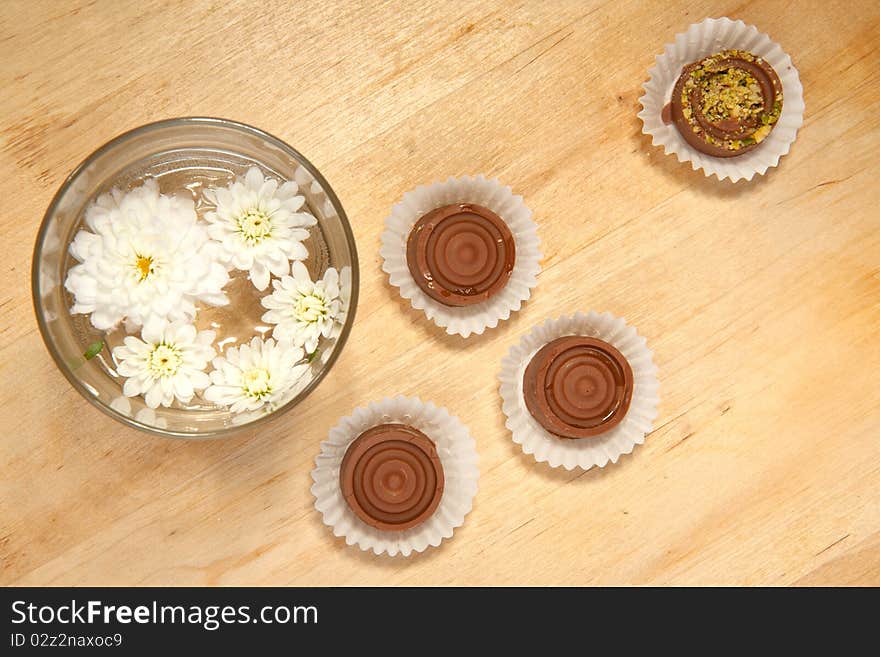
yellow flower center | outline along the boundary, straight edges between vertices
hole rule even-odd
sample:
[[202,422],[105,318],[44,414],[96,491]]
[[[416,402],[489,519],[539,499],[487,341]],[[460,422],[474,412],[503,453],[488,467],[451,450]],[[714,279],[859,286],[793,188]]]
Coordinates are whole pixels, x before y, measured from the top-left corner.
[[134,268],[139,278],[139,282],[143,281],[151,274],[155,272],[154,262],[153,257],[136,254],[136,260],[135,258]]
[[270,372],[263,368],[254,368],[244,372],[242,386],[245,394],[257,400],[261,400],[272,392]]
[[153,376],[159,378],[163,377],[174,376],[178,372],[183,360],[181,352],[179,348],[175,346],[162,343],[154,346],[147,359],[148,369]]
[[253,245],[257,244],[270,235],[272,227],[271,218],[268,214],[258,208],[250,208],[242,213],[237,219],[238,229],[244,239],[249,245]]
[[323,297],[313,294],[309,294],[300,298],[296,303],[294,311],[297,320],[306,323],[312,323],[325,319],[329,312],[329,308],[326,301]]

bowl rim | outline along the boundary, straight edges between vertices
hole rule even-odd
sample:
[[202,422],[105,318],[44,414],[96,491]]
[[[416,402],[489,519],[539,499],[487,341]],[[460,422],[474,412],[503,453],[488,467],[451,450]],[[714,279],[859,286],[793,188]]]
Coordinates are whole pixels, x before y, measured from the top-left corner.
[[[32,256],[31,271],[31,296],[41,337],[57,367],[69,382],[90,404],[116,420],[136,429],[168,438],[195,440],[225,437],[259,427],[282,416],[307,398],[330,371],[344,348],[355,319],[359,293],[359,263],[356,243],[350,222],[335,192],[317,168],[297,150],[274,135],[239,121],[215,117],[189,116],[161,120],[142,125],[117,135],[96,149],[73,169],[58,188],[44,214],[37,234]],[[47,323],[42,310],[38,284],[40,273],[40,258],[51,218],[55,213],[61,200],[82,171],[104,154],[133,138],[159,129],[184,125],[194,125],[230,128],[261,138],[284,151],[306,169],[320,185],[340,219],[346,243],[351,253],[352,287],[348,313],[330,357],[314,378],[296,397],[277,409],[259,418],[238,426],[231,426],[205,431],[191,432],[163,429],[143,423],[114,409],[90,393],[82,382],[74,375],[49,335]]]

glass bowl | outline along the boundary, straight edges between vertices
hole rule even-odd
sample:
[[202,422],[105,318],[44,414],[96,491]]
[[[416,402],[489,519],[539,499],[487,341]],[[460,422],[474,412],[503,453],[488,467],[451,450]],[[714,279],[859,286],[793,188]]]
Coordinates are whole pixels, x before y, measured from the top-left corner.
[[[322,381],[340,354],[353,324],[358,294],[358,260],[352,230],[340,202],[320,172],[296,150],[275,137],[250,126],[223,119],[193,117],[167,120],[145,125],[118,136],[94,152],[70,174],[52,200],[38,232],[32,266],[32,294],[39,327],[46,346],[66,379],[94,406],[129,426],[166,436],[185,438],[214,437],[256,426],[295,407]],[[306,372],[286,401],[271,409],[237,415],[198,396],[190,403],[175,402],[169,407],[148,408],[141,397],[125,397],[111,350],[125,337],[122,331],[99,332],[91,324],[88,315],[72,314],[73,296],[64,287],[68,270],[77,263],[67,248],[82,225],[86,210],[97,197],[115,188],[126,192],[146,179],[156,179],[161,193],[190,193],[195,201],[203,187],[226,184],[255,165],[267,176],[296,182],[307,209],[318,220],[305,243],[310,253],[305,263],[313,281],[319,279],[330,266],[348,274],[340,277],[341,296],[349,306],[343,321],[329,338],[322,338],[318,350],[309,360]],[[246,273],[231,271],[232,281],[224,288],[232,304],[215,308],[199,306],[195,322],[198,329],[216,329],[218,354],[231,344],[245,342],[247,327],[271,335],[269,326],[258,326],[263,309]]]

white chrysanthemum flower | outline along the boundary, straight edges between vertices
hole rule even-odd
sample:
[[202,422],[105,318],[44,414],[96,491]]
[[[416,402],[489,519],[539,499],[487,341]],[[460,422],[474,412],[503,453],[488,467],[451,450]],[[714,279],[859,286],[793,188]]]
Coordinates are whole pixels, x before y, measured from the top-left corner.
[[[348,314],[350,310],[352,286],[352,268],[347,266],[340,268],[339,273],[340,309],[333,326],[329,339],[334,340],[338,338],[347,319]],[[326,363],[332,353],[332,349],[325,349],[320,353],[319,357],[321,363]]]
[[269,286],[270,275],[283,276],[290,272],[290,260],[304,260],[308,254],[303,242],[309,235],[307,228],[317,223],[316,218],[307,212],[299,212],[305,201],[303,196],[297,195],[298,185],[291,180],[280,185],[276,180],[264,177],[258,168],[252,166],[243,177],[239,177],[227,187],[205,190],[205,198],[217,208],[205,214],[211,237],[221,243],[227,266],[249,272],[250,279],[258,290],[264,290]]
[[172,321],[194,319],[198,300],[210,305],[223,305],[229,302],[222,290],[229,279],[227,270],[219,260],[220,247],[210,239],[205,226],[198,223],[193,200],[160,194],[156,180],[147,180],[143,185],[126,193],[116,190],[101,196],[86,210],[85,221],[87,228],[79,231],[70,246],[70,253],[81,263],[71,268],[65,282],[65,288],[74,295],[73,313],[90,314],[91,323],[100,330],[110,330],[124,319],[129,330],[134,331],[145,324],[150,317]]
[[211,402],[230,407],[233,412],[238,413],[260,409],[270,411],[289,399],[289,392],[308,369],[302,349],[287,342],[277,342],[270,338],[265,340],[255,336],[249,344],[228,348],[224,355],[213,359],[214,369],[210,375],[212,385],[205,390],[204,397]]
[[175,398],[184,403],[191,401],[196,391],[205,389],[211,382],[205,370],[208,363],[216,354],[213,344],[215,331],[197,331],[194,325],[184,321],[170,322],[152,318],[143,326],[142,339],[132,336],[125,337],[123,345],[114,348],[112,354],[117,363],[117,373],[126,378],[122,393],[127,397],[144,395],[147,407],[170,406]]
[[335,324],[343,321],[342,302],[340,298],[339,274],[335,268],[328,268],[322,279],[316,282],[312,281],[306,268],[301,262],[295,262],[292,268],[293,276],[286,276],[273,282],[274,291],[261,299],[261,304],[269,310],[262,317],[262,321],[274,324],[273,335],[276,339],[289,341],[298,346],[303,346],[307,354],[312,354],[317,348],[318,341],[321,336],[328,338],[333,334]]

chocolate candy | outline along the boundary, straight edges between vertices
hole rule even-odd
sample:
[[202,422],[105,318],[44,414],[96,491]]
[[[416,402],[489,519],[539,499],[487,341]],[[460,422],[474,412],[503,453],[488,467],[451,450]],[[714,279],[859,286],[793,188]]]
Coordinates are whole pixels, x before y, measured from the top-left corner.
[[745,51],[737,50],[725,50],[684,67],[673,90],[670,104],[663,110],[663,120],[672,121],[684,139],[698,151],[716,157],[731,157],[743,154],[757,147],[769,134],[777,122],[782,111],[783,95],[781,82],[773,68],[763,59]]
[[350,444],[343,458],[340,470],[340,483],[343,495],[349,506],[362,521],[378,529],[397,531],[408,529],[421,523],[433,514],[440,502],[444,487],[444,475],[442,465],[433,442],[419,430],[405,424],[383,424],[371,428],[360,435]]
[[630,405],[633,389],[633,372],[625,357],[613,346],[601,340],[579,336],[568,336],[551,341],[537,352],[526,367],[523,380],[524,399],[529,412],[546,430],[562,438],[572,439],[593,437],[610,431],[622,421]]
[[417,285],[431,298],[447,306],[465,306],[483,302],[501,290],[507,284],[515,262],[515,243],[512,233],[504,221],[488,208],[468,203],[462,203],[439,207],[424,215],[414,225],[407,240],[407,263]]

